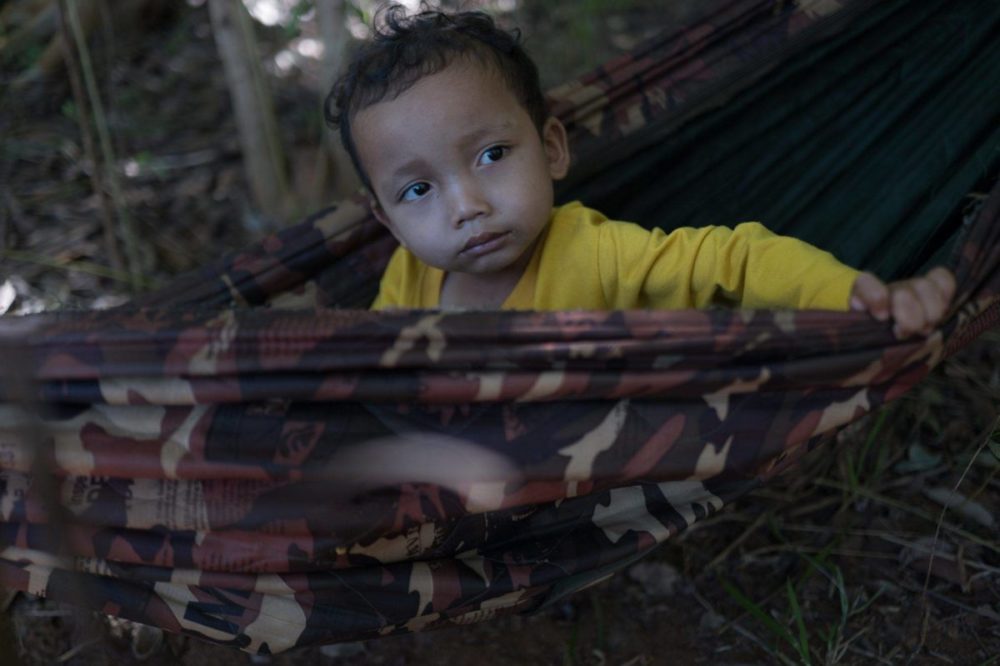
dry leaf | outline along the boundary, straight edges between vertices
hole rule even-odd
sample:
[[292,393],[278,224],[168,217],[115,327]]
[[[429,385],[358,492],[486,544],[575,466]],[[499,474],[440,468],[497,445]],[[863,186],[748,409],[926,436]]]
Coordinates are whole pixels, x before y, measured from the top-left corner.
[[960,515],[985,527],[992,529],[996,522],[992,514],[981,504],[956,491],[942,487],[933,487],[924,489],[924,495],[930,499],[954,511]]
[[13,303],[17,295],[17,293],[13,285],[10,280],[5,280],[1,286],[0,284],[0,315],[4,315]]

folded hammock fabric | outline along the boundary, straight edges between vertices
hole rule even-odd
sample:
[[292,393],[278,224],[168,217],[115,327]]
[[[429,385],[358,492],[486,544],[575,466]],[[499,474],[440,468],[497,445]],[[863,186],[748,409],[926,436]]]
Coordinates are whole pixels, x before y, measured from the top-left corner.
[[560,195],[581,199],[615,217],[668,227],[758,219],[889,277],[904,275],[939,257],[955,270],[960,290],[949,318],[929,336],[898,342],[887,326],[858,313],[755,311],[499,312],[365,311],[395,243],[357,202],[346,202],[121,309],[98,312],[68,312],[0,319],[0,583],[259,653],[482,620],[502,612],[532,610],[607,576],[784,469],[842,426],[904,393],[945,357],[1000,321],[1000,186],[974,201],[965,194],[989,186],[1000,156],[1000,5],[992,0],[895,2],[712,0],[703,17],[552,93],[555,109],[570,129],[576,167]]

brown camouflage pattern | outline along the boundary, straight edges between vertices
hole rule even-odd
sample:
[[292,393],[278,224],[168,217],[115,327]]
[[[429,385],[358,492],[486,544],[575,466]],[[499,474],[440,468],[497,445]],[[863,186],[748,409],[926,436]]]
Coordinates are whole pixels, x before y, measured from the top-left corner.
[[[1000,186],[996,187],[966,231],[953,262],[960,293],[950,317],[930,335],[898,342],[886,325],[852,313],[758,311],[494,312],[366,311],[393,245],[358,200],[321,213],[127,308],[101,312],[52,313],[0,320],[0,584],[265,655],[300,646],[482,621],[500,613],[533,610],[606,577],[785,468],[837,429],[903,394],[945,357],[1000,320]],[[699,91],[732,79],[739,59],[708,57],[724,40],[745,39],[742,48],[776,49],[836,14],[843,2],[786,3],[721,1],[703,22],[556,92],[582,152],[593,138],[620,141],[664,109],[697,105]],[[752,14],[755,34],[738,32]]]

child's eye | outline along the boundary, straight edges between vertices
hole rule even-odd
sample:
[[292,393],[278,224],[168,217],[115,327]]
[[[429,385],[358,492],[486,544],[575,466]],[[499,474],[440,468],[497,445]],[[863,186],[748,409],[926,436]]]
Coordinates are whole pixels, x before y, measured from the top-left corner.
[[423,182],[418,182],[411,185],[403,190],[399,197],[400,201],[415,201],[427,194],[430,189],[430,184]]
[[507,153],[509,149],[505,146],[493,146],[486,149],[483,153],[480,159],[480,164],[488,164],[496,162],[502,159]]

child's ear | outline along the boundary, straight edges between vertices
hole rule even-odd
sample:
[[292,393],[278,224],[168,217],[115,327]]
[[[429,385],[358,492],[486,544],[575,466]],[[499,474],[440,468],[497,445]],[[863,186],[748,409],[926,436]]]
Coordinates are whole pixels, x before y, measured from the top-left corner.
[[379,203],[377,198],[372,194],[368,194],[368,203],[373,215],[379,223],[386,227],[402,246],[406,246],[401,237],[397,234],[393,223]]
[[567,174],[570,164],[570,155],[566,130],[562,123],[555,117],[550,116],[546,121],[542,130],[542,139],[548,160],[550,174],[553,180],[560,180]]
[[370,209],[377,221],[392,231],[390,220],[389,220],[377,199],[374,195],[369,193],[367,196]]

